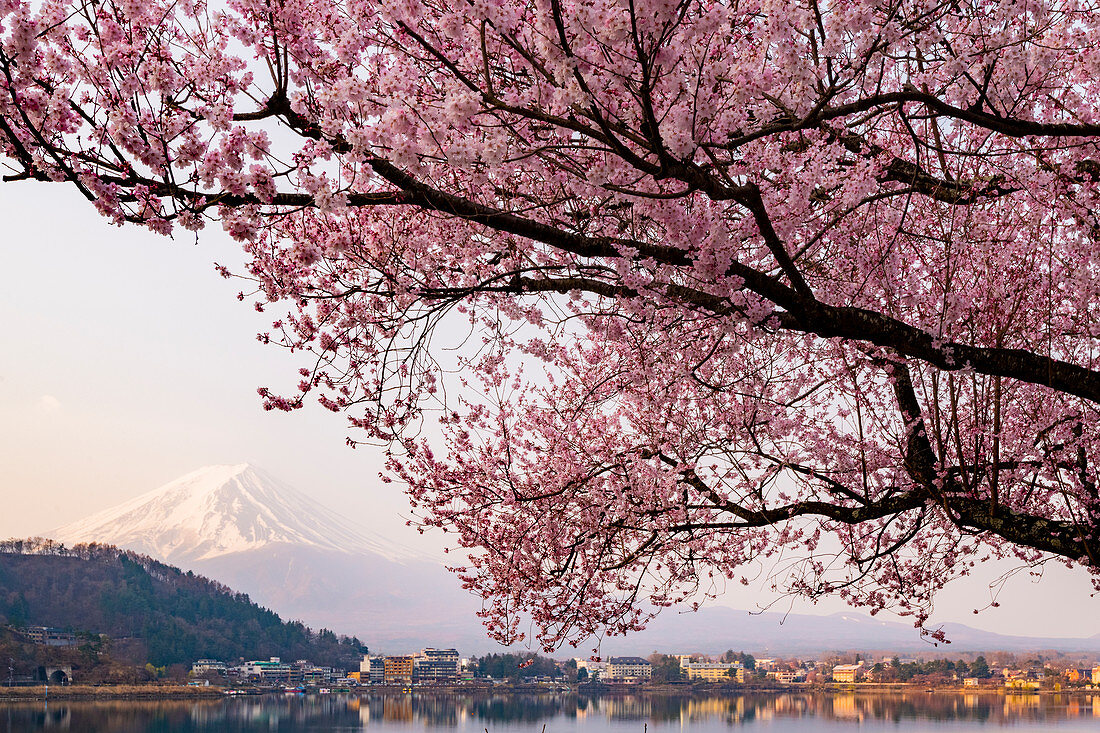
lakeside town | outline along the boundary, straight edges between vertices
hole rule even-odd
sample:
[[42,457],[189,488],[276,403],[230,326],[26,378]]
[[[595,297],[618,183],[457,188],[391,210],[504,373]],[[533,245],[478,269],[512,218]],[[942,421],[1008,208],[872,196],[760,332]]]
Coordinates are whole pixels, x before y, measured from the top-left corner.
[[[652,653],[647,657],[629,656],[553,659],[530,653],[501,653],[465,657],[455,648],[427,648],[404,654],[374,654],[364,647],[357,668],[323,665],[303,659],[287,660],[280,658],[224,660],[208,658],[195,660],[188,669],[156,670],[150,682],[173,681],[193,687],[220,688],[231,694],[249,690],[318,691],[345,691],[360,687],[411,688],[476,685],[502,685],[565,688],[580,686],[639,688],[666,686],[772,688],[783,687],[900,685],[1027,692],[1100,689],[1100,663],[1086,655],[1076,659],[1059,653],[1023,655],[1000,652],[964,654],[955,659],[925,655],[922,659],[891,654],[834,653],[813,659],[761,656],[730,650],[721,655]],[[13,659],[8,668],[7,686],[82,684],[71,664],[41,665],[16,676]],[[87,643],[87,636],[54,627],[32,626],[15,629],[25,640],[40,648],[71,648]]]
[[[853,684],[949,684],[966,688],[1005,688],[1013,691],[1070,688],[1095,689],[1100,683],[1100,665],[1085,667],[1064,667],[1038,660],[1016,667],[991,667],[981,654],[971,664],[939,658],[925,662],[897,657],[841,663],[830,660],[756,659],[750,654],[729,652],[721,657],[694,654],[609,657],[605,660],[573,658],[555,662],[552,671],[535,675],[484,675],[477,659],[461,658],[456,649],[424,648],[419,653],[393,656],[364,654],[359,670],[342,670],[312,665],[307,661],[285,662],[276,657],[230,664],[215,660],[198,660],[191,667],[192,684],[207,684],[214,680],[226,683],[295,686],[428,686],[483,682],[538,684],[598,684],[632,686],[673,683],[758,685]],[[535,663],[536,656],[517,663],[518,670]],[[520,655],[491,655],[508,661]]]

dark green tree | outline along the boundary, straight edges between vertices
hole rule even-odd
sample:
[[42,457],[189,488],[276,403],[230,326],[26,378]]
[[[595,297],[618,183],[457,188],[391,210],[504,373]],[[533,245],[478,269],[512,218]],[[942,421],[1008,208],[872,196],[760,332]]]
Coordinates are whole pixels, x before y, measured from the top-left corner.
[[648,657],[648,660],[652,666],[652,678],[653,682],[665,683],[678,681],[682,679],[683,675],[680,664],[679,658],[672,656],[655,652]]
[[991,675],[989,666],[984,656],[978,656],[969,666],[969,672],[970,676],[980,679],[988,679]]

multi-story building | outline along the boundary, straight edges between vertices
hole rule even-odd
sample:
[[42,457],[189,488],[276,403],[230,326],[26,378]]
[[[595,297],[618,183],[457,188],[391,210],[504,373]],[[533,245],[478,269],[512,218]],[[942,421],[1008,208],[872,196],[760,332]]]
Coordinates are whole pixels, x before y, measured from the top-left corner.
[[368,665],[368,679],[365,681],[371,684],[384,684],[385,680],[384,673],[384,665],[385,657],[381,656],[374,656],[369,658]]
[[238,667],[242,676],[256,678],[265,682],[289,682],[291,670],[291,664],[283,663],[279,657],[272,657],[265,661],[255,660],[246,662]]
[[1100,684],[1100,665],[1092,667],[1091,674],[1091,682],[1094,684]]
[[701,680],[711,682],[726,682],[735,681],[741,683],[745,681],[745,671],[740,662],[724,663],[694,662],[681,665],[681,669],[689,680]]
[[590,659],[575,658],[578,667],[578,671],[582,669],[586,671],[588,680],[593,681],[603,679],[607,672],[608,663],[605,661],[594,661]]
[[1092,675],[1092,669],[1073,668],[1065,669],[1065,675],[1068,682],[1075,683],[1086,683],[1091,681]]
[[1016,690],[1036,690],[1040,689],[1042,684],[1040,680],[1029,676],[1025,674],[1009,677],[1005,679],[1004,684],[1005,688]]
[[219,660],[205,659],[201,659],[194,662],[191,669],[192,676],[202,676],[214,674],[226,675],[227,669],[227,665]]
[[797,682],[802,682],[806,680],[807,673],[805,669],[782,669],[772,671],[767,673],[768,677],[773,678],[776,682],[784,684],[789,684]]
[[78,639],[74,633],[58,628],[39,626],[21,628],[21,632],[32,642],[39,645],[63,647],[66,646],[74,646],[78,644]]
[[457,681],[459,674],[459,655],[455,649],[443,649],[425,648],[414,659],[414,666],[413,675],[414,681],[422,683],[444,683]]
[[615,682],[633,683],[647,681],[652,678],[652,666],[646,659],[638,657],[611,657],[608,661],[606,674],[604,678],[608,681]]
[[413,680],[414,664],[414,660],[413,656],[386,656],[383,661],[383,675],[385,684],[411,684]]
[[863,662],[858,662],[860,663],[847,665],[835,665],[832,671],[832,677],[834,682],[843,683],[854,683],[863,677],[864,671],[864,666]]
[[328,683],[331,677],[331,668],[326,668],[314,665],[303,665],[300,672],[302,685],[322,686]]
[[373,656],[368,653],[364,654],[359,666],[360,680],[362,684],[384,684],[384,656]]

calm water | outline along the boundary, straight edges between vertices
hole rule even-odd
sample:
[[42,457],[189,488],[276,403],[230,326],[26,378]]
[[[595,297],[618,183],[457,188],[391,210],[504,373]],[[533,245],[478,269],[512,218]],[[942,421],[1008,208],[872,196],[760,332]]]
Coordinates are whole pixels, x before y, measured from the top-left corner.
[[363,731],[388,733],[575,733],[719,733],[726,731],[834,731],[854,729],[916,732],[1008,729],[1100,732],[1100,696],[976,695],[915,692],[903,694],[753,694],[720,696],[644,694],[593,697],[573,694],[544,694],[459,695],[449,694],[282,696],[190,702],[68,702],[0,704],[0,732],[63,730],[79,733],[194,733],[212,731],[229,733]]

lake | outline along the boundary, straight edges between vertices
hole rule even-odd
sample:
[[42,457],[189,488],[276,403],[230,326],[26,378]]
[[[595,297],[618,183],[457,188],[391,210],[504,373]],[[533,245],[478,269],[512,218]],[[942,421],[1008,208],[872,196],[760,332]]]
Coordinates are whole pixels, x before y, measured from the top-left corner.
[[799,731],[882,730],[914,732],[1006,729],[1072,731],[1100,731],[1100,695],[959,694],[916,692],[901,693],[760,693],[713,695],[686,695],[650,693],[593,696],[573,693],[529,694],[456,694],[452,693],[284,695],[202,701],[73,701],[0,703],[0,732],[62,730],[77,733],[218,733],[364,731],[379,733],[613,733],[718,733],[722,731]]

